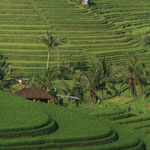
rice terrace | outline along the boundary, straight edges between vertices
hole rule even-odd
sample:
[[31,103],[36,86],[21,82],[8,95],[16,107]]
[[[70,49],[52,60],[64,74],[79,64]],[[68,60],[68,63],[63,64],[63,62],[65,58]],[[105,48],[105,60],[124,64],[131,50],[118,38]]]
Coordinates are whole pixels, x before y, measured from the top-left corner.
[[0,0],[0,150],[150,150],[150,0]]

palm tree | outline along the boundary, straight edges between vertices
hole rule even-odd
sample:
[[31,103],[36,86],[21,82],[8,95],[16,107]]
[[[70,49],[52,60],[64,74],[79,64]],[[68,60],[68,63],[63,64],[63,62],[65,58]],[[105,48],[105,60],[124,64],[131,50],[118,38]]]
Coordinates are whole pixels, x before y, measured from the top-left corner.
[[68,61],[69,62],[62,62],[60,66],[59,67],[58,71],[59,73],[58,78],[64,80],[69,80],[73,79],[73,75],[75,71],[75,67],[74,64]]
[[6,62],[7,58],[8,57],[4,57],[3,55],[0,55],[0,88],[1,90],[5,90],[10,89],[10,88],[14,83],[15,85],[15,77],[13,75],[13,71],[14,71],[10,66],[10,64]]
[[88,72],[80,77],[81,78],[81,82],[83,86],[84,85],[85,92],[86,91],[89,93],[91,101],[91,107],[96,96],[96,91],[97,83],[95,79],[95,74],[94,76],[95,72],[92,72],[90,69]]
[[103,58],[98,58],[97,61],[98,66],[97,67],[99,66],[99,68],[97,68],[98,76],[98,84],[97,88],[99,91],[99,88],[101,92],[101,96],[100,99],[101,99],[100,103],[100,107],[101,107],[103,100],[103,94],[105,89],[107,92],[106,84],[110,82],[112,79],[112,72],[111,65],[107,62],[105,57]]
[[[144,64],[140,64],[138,61],[138,59],[136,55],[131,55],[133,56],[128,57],[128,64],[127,77],[125,77],[125,79],[124,83],[127,83],[128,85],[129,90],[129,94],[130,98],[132,95],[133,100],[136,100],[137,94],[136,86],[139,85],[140,89],[141,89],[141,93],[142,93],[144,88],[147,86],[148,80],[148,73],[145,68],[145,65]],[[129,101],[128,111],[130,111],[131,99]]]
[[84,74],[79,70],[76,70],[74,73],[73,79],[72,90],[72,94],[78,97],[82,100],[84,100],[84,97],[86,92],[85,85],[82,79],[83,79]]
[[[60,38],[62,39],[54,37],[55,36],[51,35],[53,34],[47,31],[45,35],[40,38],[42,42],[46,45],[48,49],[47,62],[47,67],[46,67],[48,71],[49,64],[50,56],[52,53],[52,52],[55,48],[56,47],[66,42],[66,39],[64,38]],[[57,54],[58,56],[58,62],[57,66],[59,69],[59,49]]]
[[[63,95],[72,96],[80,98],[81,102],[84,98],[84,95],[85,91],[83,90],[85,90],[84,86],[81,81],[83,79],[79,78],[81,77],[81,73],[78,69],[74,74],[74,76],[72,82],[73,83],[67,83],[67,81],[63,80],[59,81],[59,85],[58,83],[59,87],[58,86],[57,91],[59,95]],[[69,99],[69,106],[71,102],[71,99]],[[76,102],[76,106],[78,105]],[[76,101],[77,103],[77,100]]]
[[[108,91],[107,90],[106,85],[111,79],[112,74],[111,73],[111,65],[108,63],[107,62],[105,56],[104,58],[98,57],[96,58],[94,58],[91,64],[91,66],[87,73],[87,74],[82,77],[84,82],[86,82],[85,86],[89,92],[92,100],[95,98],[96,100],[98,97],[99,101],[99,105],[101,108],[103,101],[104,90]],[[99,91],[101,91],[101,94],[99,98],[97,94],[95,94]]]
[[52,52],[52,51],[57,44],[55,37],[53,37],[51,33],[47,32],[46,33],[41,39],[42,42],[46,45],[48,49],[47,62],[47,69],[48,71],[48,67],[50,56],[50,55]]
[[37,87],[42,89],[48,92],[49,91],[54,87],[54,80],[58,79],[57,78],[57,72],[58,74],[56,67],[54,66],[50,67],[49,66],[48,70],[45,70],[43,74],[44,75],[38,76],[40,75],[36,75],[31,78],[26,86],[26,87],[30,87],[37,88]]

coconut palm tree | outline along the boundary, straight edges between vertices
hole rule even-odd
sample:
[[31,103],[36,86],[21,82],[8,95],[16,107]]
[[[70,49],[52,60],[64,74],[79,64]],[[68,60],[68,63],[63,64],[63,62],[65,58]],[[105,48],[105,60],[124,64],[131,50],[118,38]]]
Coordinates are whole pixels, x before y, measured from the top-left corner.
[[98,80],[97,90],[100,90],[101,92],[100,101],[101,99],[100,103],[100,107],[101,107],[103,100],[103,94],[105,89],[107,92],[106,84],[110,82],[112,79],[112,72],[111,65],[107,62],[105,57],[103,58],[98,58],[97,61],[97,66],[98,64],[97,69],[96,71],[98,72],[97,76]]
[[[110,80],[111,76],[111,65],[108,63],[107,62],[105,57],[103,58],[101,58],[97,57],[99,58],[95,58],[90,62],[92,62],[90,68],[87,72],[86,74],[85,74],[81,77],[84,83],[84,85],[87,91],[89,91],[91,99],[91,106],[93,101],[93,100],[98,98],[99,100],[99,105],[101,108],[103,101],[104,90],[108,91],[107,90],[106,85]],[[100,91],[101,93],[100,97],[98,97],[97,92]]]
[[42,42],[46,45],[48,49],[47,62],[47,69],[48,71],[48,67],[49,63],[50,55],[55,47],[56,45],[57,47],[57,42],[55,37],[51,35],[53,34],[49,32],[45,32],[47,33],[42,37],[40,38]]
[[85,85],[82,79],[84,79],[82,77],[84,76],[83,72],[79,71],[81,70],[76,70],[74,73],[73,79],[72,90],[72,94],[79,97],[81,100],[84,100],[84,97],[86,92]]
[[[79,73],[81,73],[78,69],[76,72],[75,70],[74,76],[72,81],[71,79],[72,83],[70,83],[64,80],[61,80],[58,85],[59,85],[59,88],[57,88],[57,91],[59,95],[73,96],[76,97],[80,98],[81,101],[84,100],[84,92],[85,94],[84,88],[85,90],[84,86],[81,81],[82,79],[80,77],[81,74]],[[76,100],[76,106],[78,106],[78,100]],[[69,99],[69,106],[71,102],[71,99]]]
[[91,107],[96,96],[96,91],[97,83],[95,79],[95,75],[93,74],[96,72],[92,72],[90,69],[88,72],[80,77],[81,78],[81,82],[83,86],[84,85],[85,92],[86,91],[89,93],[91,101]]
[[38,75],[33,76],[29,81],[26,86],[26,87],[30,87],[37,88],[37,87],[45,90],[46,91],[50,91],[54,86],[54,80],[58,79],[57,78],[57,74],[58,74],[57,70],[55,66],[51,66],[53,67],[49,67],[47,71],[46,69],[43,73],[44,74],[40,76]]
[[7,57],[5,57],[2,55],[0,55],[0,88],[1,90],[5,90],[10,89],[11,86],[16,83],[15,81],[15,77],[13,76],[13,72],[14,70],[10,67],[10,63],[7,63]]
[[75,71],[75,67],[74,64],[68,61],[69,62],[62,62],[59,67],[58,71],[59,75],[58,73],[58,78],[64,80],[69,80],[73,79],[73,75]]
[[[58,46],[64,44],[66,42],[66,38],[58,38],[52,35],[52,33],[47,31],[45,35],[40,38],[41,41],[46,45],[48,49],[47,62],[47,67],[46,65],[47,71],[49,66],[50,55],[51,55],[53,50]],[[57,68],[59,68],[59,49],[57,54],[58,56],[58,60],[57,58],[58,61]]]
[[[139,88],[140,86],[141,92],[142,93],[144,89],[147,85],[148,81],[148,73],[145,68],[145,64],[143,64],[139,63],[138,58],[136,55],[133,55],[128,57],[128,64],[127,75],[126,75],[124,83],[127,83],[128,85],[129,92],[129,96],[133,98],[133,100],[136,100],[137,95],[137,91],[136,87],[138,84]],[[129,101],[128,111],[130,111],[131,99]]]

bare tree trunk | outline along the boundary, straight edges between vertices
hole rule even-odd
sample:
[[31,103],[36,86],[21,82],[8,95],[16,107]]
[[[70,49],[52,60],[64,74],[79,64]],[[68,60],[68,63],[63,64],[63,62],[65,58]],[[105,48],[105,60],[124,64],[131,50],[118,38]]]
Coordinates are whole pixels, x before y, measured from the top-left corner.
[[103,100],[100,99],[99,102],[99,107],[101,108],[103,104]]
[[101,109],[103,102],[103,88],[101,91],[101,96],[99,102],[99,106]]
[[129,99],[128,112],[130,112],[131,108],[131,98]]
[[132,95],[132,92],[130,88],[129,90],[129,95],[130,99]]
[[57,58],[57,70],[59,70],[59,66],[60,58],[59,52],[59,48],[58,47]]
[[49,65],[50,53],[50,49],[48,50],[47,63],[47,71],[49,67]]
[[131,106],[131,89],[129,89],[129,94],[130,96],[128,108],[128,112],[130,112]]

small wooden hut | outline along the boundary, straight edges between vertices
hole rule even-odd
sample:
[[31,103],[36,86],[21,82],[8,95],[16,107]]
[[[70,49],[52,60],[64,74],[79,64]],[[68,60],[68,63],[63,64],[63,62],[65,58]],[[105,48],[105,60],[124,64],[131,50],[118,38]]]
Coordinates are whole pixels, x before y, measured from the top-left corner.
[[50,103],[50,100],[54,100],[56,98],[52,96],[51,95],[51,94],[39,88],[24,88],[20,90],[13,93],[14,94],[18,96],[24,97],[24,98],[35,101],[39,101],[43,102]]

